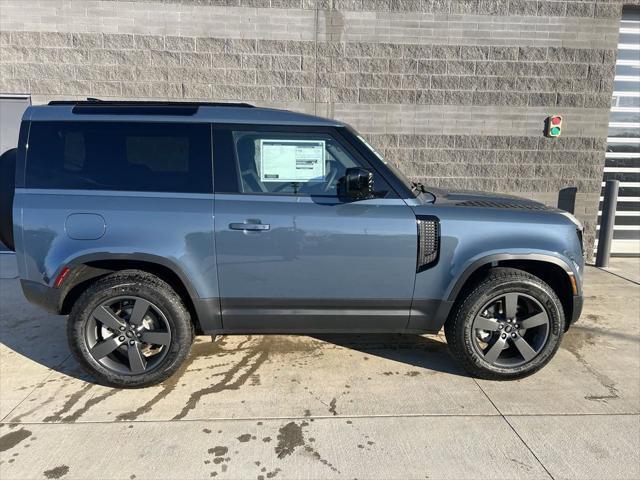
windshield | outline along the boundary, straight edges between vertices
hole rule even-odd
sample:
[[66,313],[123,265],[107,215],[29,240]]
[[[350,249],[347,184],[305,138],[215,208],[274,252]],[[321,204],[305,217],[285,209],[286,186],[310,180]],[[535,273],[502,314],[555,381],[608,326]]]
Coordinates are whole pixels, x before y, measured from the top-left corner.
[[372,146],[357,132],[350,127],[349,128],[352,133],[374,154],[380,161],[384,163],[387,168],[410,190],[415,190],[413,187],[413,183],[394,165],[386,161],[380,153]]

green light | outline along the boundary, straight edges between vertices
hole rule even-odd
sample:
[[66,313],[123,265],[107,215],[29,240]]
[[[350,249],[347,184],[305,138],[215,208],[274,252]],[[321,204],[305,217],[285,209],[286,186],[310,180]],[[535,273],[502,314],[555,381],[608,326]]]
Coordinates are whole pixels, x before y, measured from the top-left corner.
[[559,127],[553,127],[550,131],[551,135],[555,135],[553,136],[559,135],[561,131]]

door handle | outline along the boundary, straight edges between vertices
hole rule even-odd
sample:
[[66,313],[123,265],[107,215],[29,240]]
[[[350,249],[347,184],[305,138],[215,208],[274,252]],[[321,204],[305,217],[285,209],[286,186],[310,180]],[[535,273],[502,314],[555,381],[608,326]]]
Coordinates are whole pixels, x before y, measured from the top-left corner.
[[254,231],[265,231],[270,229],[270,224],[254,223],[230,223],[229,228],[233,230]]

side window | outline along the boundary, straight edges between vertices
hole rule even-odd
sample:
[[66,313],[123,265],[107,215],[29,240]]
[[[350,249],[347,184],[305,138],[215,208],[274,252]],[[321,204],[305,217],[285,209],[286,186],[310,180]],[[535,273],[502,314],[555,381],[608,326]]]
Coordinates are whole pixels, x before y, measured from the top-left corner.
[[128,136],[126,139],[126,156],[130,164],[143,166],[154,172],[165,172],[184,173],[188,172],[189,166],[189,138],[185,136]]
[[82,170],[84,166],[85,152],[84,135],[80,132],[69,132],[64,139],[64,162],[63,166],[64,170],[72,172],[74,171],[78,172]]
[[323,133],[306,133],[294,131],[263,131],[257,130],[235,130],[231,132],[231,149],[236,162],[239,193],[250,193],[337,196],[338,181],[345,175],[346,169],[361,166],[360,162],[331,135]]
[[180,124],[123,122],[32,122],[27,156],[26,187],[34,188],[147,191],[191,193],[210,193],[212,189],[212,177],[210,124]]

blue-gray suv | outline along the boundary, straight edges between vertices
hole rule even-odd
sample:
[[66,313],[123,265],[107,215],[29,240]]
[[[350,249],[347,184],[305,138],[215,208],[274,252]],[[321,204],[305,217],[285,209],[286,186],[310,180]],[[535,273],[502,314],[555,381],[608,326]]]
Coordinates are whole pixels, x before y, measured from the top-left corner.
[[101,382],[122,388],[157,384],[175,372],[188,354],[194,335],[363,332],[436,333],[443,327],[453,356],[473,375],[494,379],[518,379],[543,367],[557,351],[563,335],[582,310],[582,226],[572,215],[522,198],[476,192],[444,191],[407,180],[348,125],[330,119],[242,104],[88,101],[57,101],[28,108],[22,120],[18,148],[2,154],[2,205],[0,209],[0,240],[16,252],[22,288],[27,299],[53,313],[67,315],[69,345],[79,362]]

